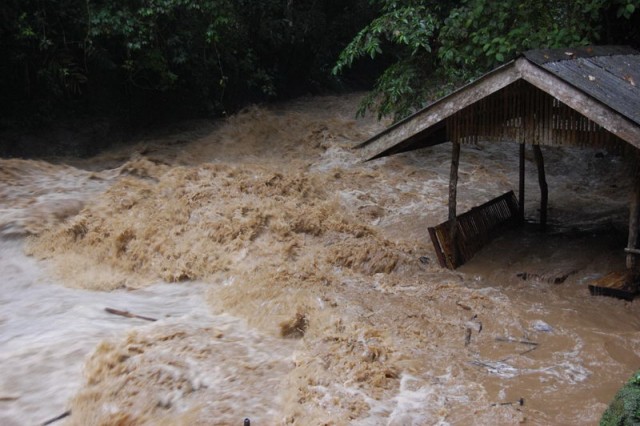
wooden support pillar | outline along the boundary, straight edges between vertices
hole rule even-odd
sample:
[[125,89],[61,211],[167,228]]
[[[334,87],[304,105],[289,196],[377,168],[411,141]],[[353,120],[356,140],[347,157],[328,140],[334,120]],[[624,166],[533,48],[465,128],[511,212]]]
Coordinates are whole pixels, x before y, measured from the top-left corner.
[[634,175],[634,180],[633,187],[630,199],[629,233],[628,239],[626,263],[627,269],[634,270],[637,268],[637,259],[638,255],[637,251],[638,233],[638,227],[640,220],[640,171],[637,163],[636,163]]
[[458,255],[457,244],[457,187],[459,163],[460,151],[460,143],[455,140],[452,144],[452,157],[450,173],[449,192],[449,206],[448,218],[450,222],[450,235],[452,247],[452,254],[455,258],[447,260],[451,263],[451,268],[454,269],[457,264]]
[[460,147],[460,143],[456,142],[453,142],[452,151],[452,157],[450,173],[449,194],[449,213],[448,220],[455,220],[457,216],[457,189],[458,173],[459,165]]
[[524,215],[525,193],[525,144],[520,142],[519,155],[519,190],[518,194],[519,208],[519,219],[521,223],[524,223]]
[[548,186],[546,181],[546,177],[544,165],[544,161],[540,145],[533,145],[535,160],[537,167],[538,175],[538,179],[540,187],[541,194],[540,207],[540,220],[541,228],[545,230],[547,223],[548,192]]

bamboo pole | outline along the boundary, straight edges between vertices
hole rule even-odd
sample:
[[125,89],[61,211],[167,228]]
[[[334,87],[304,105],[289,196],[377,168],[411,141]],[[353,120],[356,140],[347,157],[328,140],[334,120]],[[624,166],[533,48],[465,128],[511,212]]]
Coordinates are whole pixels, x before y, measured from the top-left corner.
[[535,160],[537,166],[538,174],[538,179],[540,187],[541,194],[540,209],[540,223],[543,230],[546,228],[547,222],[548,190],[548,186],[546,181],[546,177],[544,163],[544,159],[542,153],[541,147],[538,145],[533,145]]
[[629,234],[628,238],[626,264],[627,268],[631,270],[635,270],[637,266],[637,255],[632,251],[637,248],[638,228],[640,209],[640,170],[638,166],[638,159],[636,155],[636,160],[634,176],[634,186],[631,194],[629,224]]
[[520,142],[519,153],[519,191],[518,195],[519,199],[519,219],[521,223],[524,223],[524,215],[525,193],[525,144]]

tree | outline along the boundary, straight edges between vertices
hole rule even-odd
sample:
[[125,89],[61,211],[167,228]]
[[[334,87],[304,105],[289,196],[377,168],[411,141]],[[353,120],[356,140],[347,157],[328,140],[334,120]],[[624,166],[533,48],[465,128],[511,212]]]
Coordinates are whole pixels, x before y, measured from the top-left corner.
[[26,117],[33,123],[35,117],[52,118],[56,115],[66,116],[76,111],[113,110],[135,114],[166,109],[172,116],[179,112],[193,114],[223,114],[253,102],[292,96],[330,86],[333,81],[329,71],[338,53],[354,35],[356,29],[372,18],[372,11],[365,0],[347,0],[340,2],[329,0],[65,0],[4,0],[0,13],[0,73],[0,117],[21,120]]
[[[435,95],[440,95],[490,69],[515,57],[522,52],[534,48],[569,47],[594,43],[617,43],[638,44],[638,11],[640,0],[533,0],[526,2],[515,0],[494,1],[488,0],[466,0],[438,2],[426,0],[372,0],[373,4],[382,6],[380,15],[363,28],[341,54],[333,71],[337,74],[366,55],[372,59],[386,55],[393,48],[394,61],[381,75],[374,89],[365,99],[359,111],[377,110],[379,116],[393,114],[396,120],[421,107]],[[628,34],[635,34],[635,39],[629,39]]]

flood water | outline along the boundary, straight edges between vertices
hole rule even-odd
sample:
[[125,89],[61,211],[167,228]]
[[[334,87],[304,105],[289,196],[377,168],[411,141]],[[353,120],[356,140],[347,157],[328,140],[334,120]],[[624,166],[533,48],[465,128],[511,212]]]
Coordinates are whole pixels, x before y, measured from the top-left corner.
[[[449,144],[364,163],[353,146],[381,130],[385,123],[353,118],[359,95],[305,99],[272,108],[252,107],[221,123],[193,122],[89,160],[57,159],[50,161],[0,160],[0,273],[3,277],[0,319],[0,425],[39,424],[69,410],[71,415],[57,423],[75,425],[240,424],[248,417],[252,424],[340,425],[595,424],[617,390],[640,365],[640,302],[590,296],[586,285],[607,273],[624,269],[630,167],[623,157],[601,150],[543,147],[550,191],[549,229],[542,233],[534,224],[502,234],[456,272],[439,268],[426,228],[446,220],[450,148]],[[510,144],[462,146],[458,204],[460,213],[518,186],[518,146]],[[538,188],[532,152],[527,154],[527,220],[537,221]],[[112,315],[105,308],[125,311],[157,321]]]

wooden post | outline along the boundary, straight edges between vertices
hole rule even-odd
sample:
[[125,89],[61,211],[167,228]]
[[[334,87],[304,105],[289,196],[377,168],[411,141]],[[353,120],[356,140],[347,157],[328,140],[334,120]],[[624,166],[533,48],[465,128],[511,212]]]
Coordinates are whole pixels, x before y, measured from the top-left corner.
[[540,223],[543,230],[546,228],[547,220],[548,192],[548,186],[546,181],[546,177],[544,165],[544,161],[540,145],[533,145],[534,154],[538,172],[538,179],[540,187],[541,194],[540,209]]
[[519,191],[518,195],[519,203],[519,219],[521,223],[524,223],[524,218],[525,190],[525,144],[520,142],[519,159]]
[[453,259],[447,259],[450,264],[450,268],[454,270],[457,265],[458,256],[457,241],[457,187],[460,151],[460,143],[456,141],[452,141],[452,157],[450,173],[449,192],[449,216],[448,216],[450,223],[450,239],[452,246]]
[[639,218],[640,210],[640,171],[638,166],[637,157],[634,174],[634,184],[631,196],[630,203],[629,230],[627,249],[626,265],[628,269],[632,270],[636,269],[637,263],[637,254],[632,252],[637,248]]

